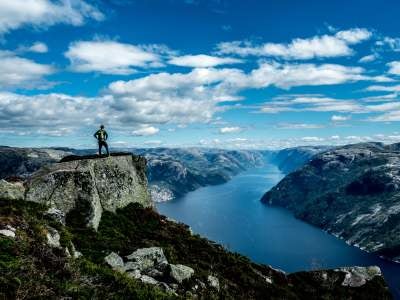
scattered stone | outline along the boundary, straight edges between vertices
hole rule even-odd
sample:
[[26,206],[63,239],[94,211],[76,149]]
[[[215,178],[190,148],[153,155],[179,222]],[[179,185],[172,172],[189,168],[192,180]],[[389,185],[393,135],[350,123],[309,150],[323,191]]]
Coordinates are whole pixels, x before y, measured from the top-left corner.
[[46,216],[57,222],[58,222],[63,225],[65,225],[65,214],[60,210],[56,208],[52,207],[46,211],[45,216]]
[[76,259],[84,255],[80,252],[78,251],[77,251],[73,243],[71,241],[71,247],[73,254],[73,258]]
[[6,225],[6,229],[13,231],[15,233],[16,232],[16,228],[15,228],[10,225]]
[[47,232],[46,236],[47,240],[47,244],[51,247],[55,248],[59,248],[61,247],[60,242],[60,236],[57,230],[53,228],[48,226],[47,228]]
[[163,252],[162,248],[158,247],[152,247],[148,248],[142,248],[135,251],[131,254],[127,256],[128,261],[129,260],[125,266],[125,270],[133,270],[138,269],[140,272],[145,271],[149,271],[154,268],[162,272],[166,270],[168,266],[168,262]]
[[134,271],[130,271],[126,273],[129,277],[133,278],[138,279],[142,276],[139,270],[132,270]]
[[175,265],[174,264],[170,264],[170,275],[176,282],[181,283],[185,280],[190,279],[194,273],[194,270],[191,268],[187,266],[179,264]]
[[220,290],[220,284],[218,278],[211,275],[209,275],[207,279],[208,281],[209,286],[210,286],[218,291]]
[[0,198],[4,199],[5,200],[22,200],[24,199],[25,189],[23,183],[19,182],[7,182],[7,181],[2,179],[1,181],[0,179]]
[[105,262],[115,270],[122,270],[124,266],[124,264],[123,260],[119,255],[114,252],[111,252],[109,255],[104,258]]
[[340,271],[346,273],[345,278],[342,283],[342,286],[358,287],[362,286],[367,283],[366,282],[371,280],[376,276],[382,276],[382,274],[380,268],[376,266],[373,266],[369,267],[353,267],[341,268],[334,271]]
[[142,275],[140,278],[140,282],[141,280],[142,282],[147,284],[158,285],[159,283],[158,281],[151,277],[146,275]]
[[15,238],[15,232],[11,230],[7,229],[2,229],[4,230],[0,230],[0,234],[4,236],[10,237],[11,238]]

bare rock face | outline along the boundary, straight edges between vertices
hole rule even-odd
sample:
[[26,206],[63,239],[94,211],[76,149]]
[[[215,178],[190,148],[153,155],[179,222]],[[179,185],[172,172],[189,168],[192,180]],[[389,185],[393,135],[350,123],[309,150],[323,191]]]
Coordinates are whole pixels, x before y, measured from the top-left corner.
[[153,206],[147,188],[147,181],[145,173],[146,161],[143,157],[134,156],[130,154],[117,154],[109,157],[88,156],[84,157],[66,157],[59,163],[43,167],[39,171],[35,172],[27,183],[26,200],[46,204],[63,212],[68,218],[68,214],[75,213],[79,214],[84,224],[97,230],[103,210],[115,212],[116,208],[122,208],[133,202],[139,203],[146,207]]

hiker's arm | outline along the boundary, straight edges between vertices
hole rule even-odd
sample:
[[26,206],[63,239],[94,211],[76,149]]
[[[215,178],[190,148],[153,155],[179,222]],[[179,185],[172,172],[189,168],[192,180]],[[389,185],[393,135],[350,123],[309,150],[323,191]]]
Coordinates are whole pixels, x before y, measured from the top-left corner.
[[94,134],[94,136],[97,140],[98,131],[97,130]]
[[105,130],[104,134],[105,132],[105,140],[109,139],[108,138],[108,134]]

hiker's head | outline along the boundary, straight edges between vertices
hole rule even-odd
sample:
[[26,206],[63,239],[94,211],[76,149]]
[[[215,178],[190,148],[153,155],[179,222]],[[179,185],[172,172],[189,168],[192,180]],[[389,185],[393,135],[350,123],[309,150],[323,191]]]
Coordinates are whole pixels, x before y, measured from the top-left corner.
[[103,129],[104,129],[104,125],[100,125],[100,128]]

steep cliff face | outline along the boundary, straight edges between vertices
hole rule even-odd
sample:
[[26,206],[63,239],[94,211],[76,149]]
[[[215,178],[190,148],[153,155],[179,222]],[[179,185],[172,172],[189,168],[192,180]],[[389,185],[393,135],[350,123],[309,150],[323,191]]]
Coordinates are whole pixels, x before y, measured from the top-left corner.
[[145,174],[146,162],[144,158],[127,154],[116,154],[112,156],[101,158],[88,156],[84,157],[66,157],[61,162],[43,167],[32,175],[26,185],[26,200],[44,204],[62,211],[68,217],[78,214],[87,226],[97,229],[103,211],[114,211],[118,208],[125,207],[130,203],[137,202],[144,206],[151,206],[152,204],[147,188],[147,179]]
[[398,144],[385,146],[379,143],[368,143],[340,147],[317,155],[302,168],[288,175],[277,185],[263,196],[262,202],[283,206],[295,212],[296,216],[341,237],[350,243],[370,252],[374,252],[400,262],[400,155]]

